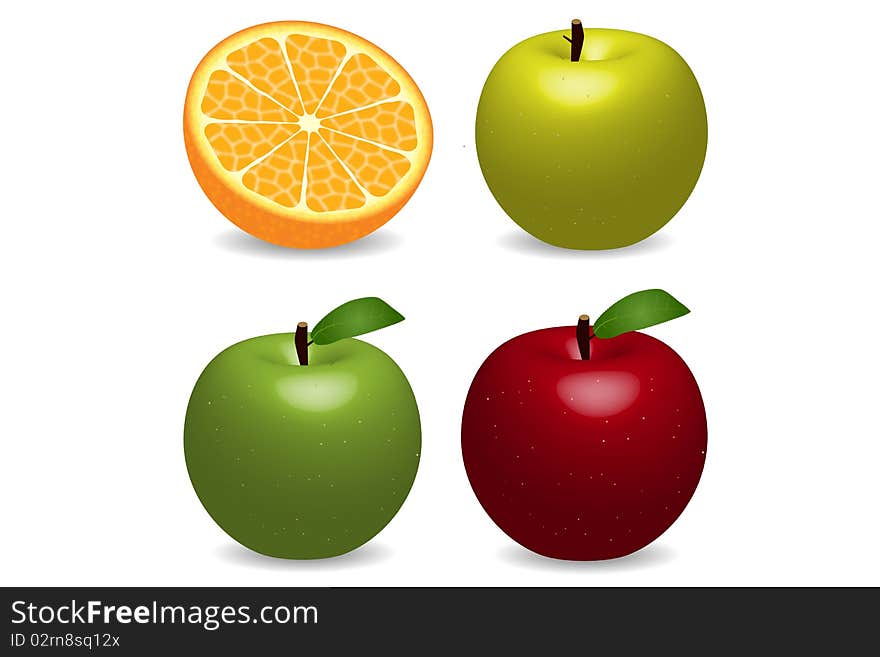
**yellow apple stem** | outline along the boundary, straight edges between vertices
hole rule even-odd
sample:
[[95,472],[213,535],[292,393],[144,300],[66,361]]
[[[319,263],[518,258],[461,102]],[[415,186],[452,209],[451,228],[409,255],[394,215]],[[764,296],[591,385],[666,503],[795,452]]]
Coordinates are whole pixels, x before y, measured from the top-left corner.
[[588,315],[581,315],[578,320],[576,331],[576,337],[580,355],[582,360],[590,360],[590,340],[594,337],[590,335],[590,319]]
[[306,322],[299,322],[297,325],[294,338],[295,347],[299,364],[303,366],[308,365],[308,326]]
[[566,40],[571,44],[571,62],[579,62],[584,43],[584,29],[580,19],[573,19],[571,23],[571,37],[563,35]]

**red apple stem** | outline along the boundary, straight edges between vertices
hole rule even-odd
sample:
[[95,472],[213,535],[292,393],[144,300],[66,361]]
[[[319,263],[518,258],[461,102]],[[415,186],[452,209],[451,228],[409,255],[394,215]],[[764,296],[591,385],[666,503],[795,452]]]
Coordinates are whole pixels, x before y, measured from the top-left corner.
[[308,365],[308,324],[305,322],[299,322],[297,325],[294,338],[295,347],[299,364],[299,365],[304,366]]
[[588,315],[581,315],[578,320],[576,331],[576,337],[579,351],[582,360],[590,360],[590,341],[594,336],[590,335],[590,319]]
[[571,54],[570,58],[572,62],[579,62],[584,43],[584,29],[582,23],[579,19],[573,19],[571,23],[571,37],[564,35],[564,37],[571,45]]

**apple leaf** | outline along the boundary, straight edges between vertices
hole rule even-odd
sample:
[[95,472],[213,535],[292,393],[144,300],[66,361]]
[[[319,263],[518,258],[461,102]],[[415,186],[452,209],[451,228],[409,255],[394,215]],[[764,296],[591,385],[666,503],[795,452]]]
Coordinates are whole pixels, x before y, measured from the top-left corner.
[[401,321],[405,318],[385,302],[377,297],[367,297],[349,301],[331,311],[314,326],[311,332],[311,338],[315,345],[323,345],[329,344],[339,340],[364,334],[389,326]]
[[663,289],[650,289],[633,293],[621,299],[608,308],[594,323],[593,334],[602,339],[615,337],[624,333],[656,325],[683,316],[691,311]]

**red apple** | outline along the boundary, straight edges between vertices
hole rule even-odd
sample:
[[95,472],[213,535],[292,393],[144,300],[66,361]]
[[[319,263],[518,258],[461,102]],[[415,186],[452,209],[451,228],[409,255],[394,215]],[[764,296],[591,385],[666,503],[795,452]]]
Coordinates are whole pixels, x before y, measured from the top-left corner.
[[557,327],[526,333],[503,344],[490,355],[478,371],[467,396],[462,423],[462,452],[470,484],[486,512],[503,531],[523,546],[544,556],[573,560],[598,560],[625,556],[651,543],[673,524],[692,497],[703,470],[707,443],[706,415],[698,385],[686,364],[668,345],[645,334],[629,331],[604,340],[592,334],[587,318],[579,326]]

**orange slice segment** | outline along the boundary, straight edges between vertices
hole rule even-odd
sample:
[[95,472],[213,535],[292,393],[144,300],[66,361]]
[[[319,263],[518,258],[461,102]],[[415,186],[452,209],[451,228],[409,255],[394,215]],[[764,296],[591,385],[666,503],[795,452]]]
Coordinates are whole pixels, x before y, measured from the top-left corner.
[[382,103],[382,104],[328,118],[322,121],[323,126],[340,132],[376,142],[383,145],[407,151],[415,150],[418,145],[418,130],[412,105],[401,101]]
[[233,52],[227,56],[227,63],[230,68],[255,87],[276,100],[282,105],[296,113],[302,113],[302,105],[281,46],[275,39],[263,38]]
[[201,107],[203,114],[214,119],[249,121],[274,121],[278,122],[295,121],[296,116],[270,97],[263,95],[240,78],[228,71],[219,70],[212,73],[202,100]]
[[302,131],[283,144],[267,157],[247,171],[242,178],[242,182],[247,188],[288,208],[296,207],[301,202],[306,155],[309,140],[308,133]]
[[287,246],[314,248],[344,243],[372,232],[400,210],[418,186],[428,165],[433,143],[431,121],[426,103],[414,81],[400,65],[380,48],[356,35],[328,26],[303,22],[279,22],[256,26],[232,35],[213,48],[198,65],[189,86],[184,111],[184,138],[191,165],[201,188],[220,211],[241,228],[262,239]]
[[373,196],[382,196],[389,192],[408,171],[411,165],[409,160],[403,155],[361,140],[327,130],[321,130],[320,134],[333,151],[352,173],[357,181]]
[[307,202],[310,208],[321,213],[340,208],[349,209],[358,208],[364,205],[366,199],[359,187],[324,141],[320,136],[312,136],[309,152]]
[[368,55],[360,53],[349,58],[337,77],[317,113],[318,118],[330,116],[393,97],[399,93],[400,85]]
[[300,129],[296,124],[260,123],[209,123],[205,128],[205,135],[223,167],[229,171],[238,171],[249,165],[292,136]]
[[345,46],[338,41],[299,34],[293,34],[286,38],[286,47],[294,75],[298,83],[306,113],[314,113],[317,106],[342,62],[346,52]]

